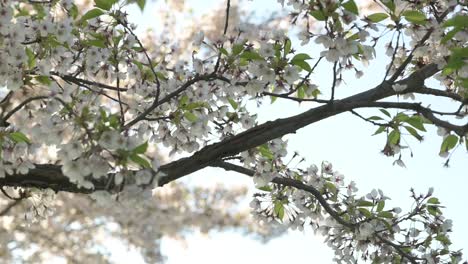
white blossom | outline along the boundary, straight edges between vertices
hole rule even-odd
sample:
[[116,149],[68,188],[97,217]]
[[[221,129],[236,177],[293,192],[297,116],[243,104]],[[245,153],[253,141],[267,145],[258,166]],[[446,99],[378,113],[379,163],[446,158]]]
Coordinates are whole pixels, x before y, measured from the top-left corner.
[[400,84],[396,83],[395,85],[394,83],[392,87],[393,89],[396,93],[400,93],[407,89],[407,85],[405,84]]

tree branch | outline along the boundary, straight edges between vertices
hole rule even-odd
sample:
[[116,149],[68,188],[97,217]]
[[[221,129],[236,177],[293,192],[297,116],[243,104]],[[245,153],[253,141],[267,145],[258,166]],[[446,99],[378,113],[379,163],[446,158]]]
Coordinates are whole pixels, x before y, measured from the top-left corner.
[[116,87],[109,85],[101,83],[79,78],[71,75],[62,75],[57,72],[52,72],[49,74],[59,77],[65,81],[73,83],[80,86],[84,84],[87,85],[96,86],[105,89],[116,91],[120,91],[124,92],[128,90],[125,88]]
[[170,101],[173,97],[174,98],[184,91],[189,87],[194,84],[200,81],[208,81],[212,80],[217,79],[215,73],[210,73],[212,74],[197,76],[189,80],[176,90],[169,94],[165,97],[160,100],[156,100],[144,111],[132,120],[127,123],[123,128],[125,130],[129,129],[132,126],[140,121],[145,119],[147,115],[148,115],[155,109],[159,106],[165,103]]
[[[269,141],[283,136],[290,133],[294,133],[301,128],[332,116],[358,108],[367,107],[401,107],[405,109],[415,109],[428,116],[433,116],[429,109],[414,105],[401,103],[397,106],[393,103],[375,102],[376,101],[396,94],[388,82],[384,82],[374,88],[346,98],[341,100],[335,100],[333,105],[327,104],[309,110],[297,115],[267,122],[216,143],[206,146],[191,156],[174,161],[161,166],[159,170],[167,175],[159,179],[159,187],[211,165],[215,161],[224,157],[233,156],[239,153],[256,147]],[[50,188],[56,191],[87,193],[94,191],[78,187],[74,183],[70,183],[67,177],[63,175],[59,165],[38,165],[26,175],[12,174],[0,179],[0,186],[12,186],[46,188]],[[415,72],[407,78],[398,83],[407,85],[409,90],[424,86],[424,80],[439,71],[434,63]],[[200,80],[210,80],[217,77],[211,74],[197,77],[186,83],[177,90],[162,99],[159,103],[165,102],[175,97],[191,85]],[[158,104],[155,104],[126,125],[128,127],[146,117]],[[96,190],[107,190],[105,180],[92,180]],[[460,132],[461,128],[444,121],[432,118],[437,121],[436,125],[447,125],[449,129]],[[117,190],[119,190],[114,186],[110,186]]]
[[[229,24],[230,5],[230,0],[227,0],[226,4],[226,8],[225,21],[223,32],[223,35],[224,37],[227,33],[228,28]],[[223,53],[219,52],[214,68],[213,73],[215,73],[218,71],[220,64],[222,54]],[[223,44],[221,44],[221,49],[223,46]]]
[[7,206],[0,211],[0,217],[3,216],[4,216],[14,207],[20,204],[21,202],[21,200],[15,200],[7,204]]
[[14,114],[26,105],[31,102],[37,100],[41,100],[49,98],[49,96],[34,96],[36,97],[32,97],[28,98],[22,102],[6,114],[2,119],[3,122],[5,122]]
[[[341,218],[338,212],[333,209],[318,190],[311,186],[307,185],[300,181],[288,178],[282,177],[275,177],[272,182],[280,185],[294,187],[301,190],[305,191],[311,194],[315,197],[325,210],[331,216],[339,223],[344,226],[352,230],[356,229],[356,224],[348,222]],[[209,166],[222,168],[226,170],[233,171],[253,177],[255,173],[255,171],[241,166],[226,162],[220,161],[216,161]]]
[[[282,177],[276,177],[270,182],[286,186],[293,187],[297,189],[305,191],[313,195],[322,206],[327,213],[340,224],[354,231],[357,227],[359,223],[352,223],[345,220],[341,218],[340,214],[331,207],[321,193],[317,189],[298,180]],[[222,168],[229,171],[233,171],[253,177],[255,173],[255,171],[241,166],[226,162],[222,161],[219,161],[212,163],[211,167],[217,167]],[[374,234],[384,243],[392,247],[403,257],[408,259],[412,263],[417,263],[416,258],[402,250],[403,246],[396,244],[389,240],[384,238],[377,233]]]
[[468,123],[462,126],[456,125],[446,121],[440,119],[436,117],[431,109],[424,107],[419,103],[392,102],[357,102],[354,108],[369,107],[391,108],[412,110],[416,112],[421,114],[430,121],[437,126],[442,127],[454,132],[460,136],[465,136],[466,133],[468,133]]
[[468,104],[468,98],[464,98],[458,94],[449,91],[445,91],[424,86],[411,91],[407,91],[410,92],[421,94],[432,95],[450,98],[464,104]]

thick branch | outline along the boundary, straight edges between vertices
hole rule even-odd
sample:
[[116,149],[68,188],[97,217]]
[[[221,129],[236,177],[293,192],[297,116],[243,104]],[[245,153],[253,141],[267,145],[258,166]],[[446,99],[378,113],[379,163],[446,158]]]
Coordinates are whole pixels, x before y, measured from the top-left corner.
[[[228,156],[232,156],[244,151],[254,148],[269,141],[283,136],[290,133],[295,133],[298,129],[335,115],[361,107],[383,107],[381,103],[371,103],[396,94],[389,83],[384,82],[372,89],[346,98],[342,100],[335,100],[333,105],[328,104],[317,107],[297,115],[264,123],[217,143],[206,146],[189,157],[180,159],[161,166],[160,170],[168,175],[159,179],[159,185],[163,185],[211,165],[215,161]],[[51,188],[57,191],[64,191],[88,193],[92,191],[80,188],[70,182],[61,172],[60,166],[54,165],[41,165],[26,175],[8,175],[0,181],[0,186],[18,186],[46,188]],[[424,86],[424,80],[439,71],[434,63],[419,70],[399,83],[407,85],[409,90]],[[197,81],[217,78],[214,76],[202,76],[193,79],[176,91],[162,99],[159,103],[172,98]],[[128,126],[141,120],[157,106],[150,108],[128,124]],[[106,190],[106,184],[102,181],[93,180],[95,190]],[[454,127],[454,131],[459,129]]]
[[[90,193],[93,191],[79,187],[69,181],[68,177],[64,176],[59,165],[37,164],[36,168],[29,170],[28,174],[24,175],[18,174],[8,175],[4,178],[0,178],[0,186],[23,187],[32,187],[44,189],[49,187],[55,191],[63,191],[77,193]],[[106,181],[92,180],[95,186],[95,190],[104,190],[106,186]]]
[[[221,158],[234,155],[238,153],[258,146],[266,142],[290,133],[294,133],[299,129],[316,122],[341,113],[360,107],[366,107],[359,105],[365,102],[373,102],[396,94],[389,83],[384,82],[370,90],[348,97],[342,100],[335,100],[333,105],[328,104],[317,107],[300,114],[286,118],[270,121],[254,127],[235,136],[226,139],[220,142],[205,147],[191,156],[168,164],[164,168],[167,176],[161,179],[160,183],[164,184],[201,169],[210,165],[210,163]],[[409,76],[409,77],[400,82],[413,89],[424,85],[424,80],[435,74],[438,70],[436,65],[432,64],[425,67]]]

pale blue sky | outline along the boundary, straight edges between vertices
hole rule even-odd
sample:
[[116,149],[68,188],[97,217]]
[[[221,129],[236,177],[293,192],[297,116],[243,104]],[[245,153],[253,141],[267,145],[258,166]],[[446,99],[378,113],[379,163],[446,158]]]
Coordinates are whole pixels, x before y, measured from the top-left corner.
[[[299,130],[297,134],[288,136],[290,153],[297,150],[309,162],[319,164],[323,159],[333,163],[334,167],[345,175],[345,179],[356,181],[360,194],[364,195],[374,188],[380,188],[393,200],[386,204],[409,209],[411,205],[409,190],[412,186],[419,192],[426,192],[429,187],[435,187],[435,194],[447,208],[444,211],[446,216],[454,220],[454,232],[451,236],[456,248],[468,248],[468,227],[465,223],[467,198],[463,196],[468,184],[467,161],[468,155],[464,149],[459,149],[452,157],[449,169],[443,167],[444,159],[438,157],[441,138],[436,135],[435,129],[429,128],[423,143],[409,140],[415,157],[410,158],[408,152],[404,160],[408,168],[402,168],[392,165],[394,159],[386,157],[380,153],[385,141],[384,135],[371,137],[376,128],[358,119],[350,114],[342,114]],[[209,237],[198,234],[189,235],[185,247],[170,239],[163,240],[163,252],[168,258],[168,264],[183,263],[266,263],[272,264],[288,262],[305,263],[330,263],[333,255],[330,249],[322,242],[322,238],[315,236],[310,230],[306,232],[292,232],[268,243],[263,244],[235,232],[214,233]],[[340,86],[337,92],[342,96],[375,86],[381,81],[386,57],[377,50],[378,60],[372,62],[371,67],[363,68],[364,72],[372,72],[357,81],[353,76],[347,79],[347,85]],[[223,182],[229,184],[247,184],[253,188],[251,180],[241,175],[210,168],[186,177],[185,182],[202,185]],[[262,122],[299,113],[314,106],[310,104],[299,104],[279,99],[272,105],[265,103],[262,107],[258,120]],[[151,25],[151,19],[157,18],[155,11],[156,4],[150,3],[142,17],[136,9],[131,12],[130,21],[136,22],[141,27]],[[200,14],[212,7],[215,2],[218,6],[225,1],[192,1],[195,14]],[[331,75],[328,67],[321,67],[315,76],[322,76],[316,81],[320,88],[326,90]],[[251,9],[264,10],[266,0],[247,2]],[[449,102],[433,101],[432,106],[450,107]],[[362,111],[358,112],[368,115],[378,114],[378,111]],[[270,0],[269,8],[278,7],[275,0]],[[136,263],[136,259],[132,259],[132,263]]]

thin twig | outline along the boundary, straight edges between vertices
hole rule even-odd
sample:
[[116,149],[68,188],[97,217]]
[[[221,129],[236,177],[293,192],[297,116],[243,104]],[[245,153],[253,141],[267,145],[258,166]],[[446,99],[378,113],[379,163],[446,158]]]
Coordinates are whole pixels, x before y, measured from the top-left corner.
[[[325,210],[329,214],[338,222],[344,226],[352,230],[356,229],[356,224],[347,221],[340,217],[338,212],[333,209],[328,203],[323,196],[320,191],[311,186],[305,184],[300,181],[288,178],[282,177],[276,177],[271,181],[274,183],[286,186],[294,187],[298,189],[303,190],[310,193],[315,197]],[[219,167],[224,169],[238,172],[252,177],[255,173],[255,171],[241,166],[226,162],[222,161],[216,161],[210,165],[214,167]]]
[[159,106],[165,103],[170,101],[173,98],[177,96],[184,91],[189,87],[194,84],[200,81],[208,81],[216,79],[218,79],[215,74],[211,73],[212,74],[197,76],[189,80],[185,83],[182,86],[159,101],[153,101],[153,102],[150,107],[149,107],[144,111],[132,120],[123,126],[123,129],[126,130],[132,126],[140,121],[145,119],[148,114],[149,114],[155,109]]
[[138,37],[128,25],[127,23],[117,19],[118,22],[133,36],[140,47],[149,65],[149,67],[155,79],[157,88],[154,102],[157,104],[158,103],[161,92],[161,84],[158,76],[154,68],[154,66],[152,60],[147,52],[146,48],[144,46]]
[[28,98],[22,102],[10,111],[4,116],[3,121],[6,122],[11,116],[17,112],[26,105],[31,102],[37,100],[41,100],[49,98],[49,96],[34,96],[36,97],[32,97]]
[[337,79],[337,70],[336,70],[338,62],[335,62],[333,68],[333,80],[331,88],[331,96],[330,103],[333,103],[335,96],[335,91]]
[[0,211],[0,216],[4,216],[14,207],[20,204],[22,200],[16,200],[11,202],[6,206],[6,207],[1,210],[3,211]]
[[[230,0],[227,0],[226,9],[225,22],[224,26],[223,35],[224,37],[226,35],[229,23],[230,4]],[[222,55],[221,50],[218,55],[216,63],[214,68],[213,73],[215,73],[218,71],[220,64],[221,58],[221,54]],[[223,48],[224,43],[222,43],[220,49]]]
[[59,73],[55,72],[51,72],[51,76],[52,75],[59,77],[64,80],[81,86],[83,84],[95,86],[105,89],[116,91],[121,91],[123,92],[129,90],[125,88],[119,88],[109,85],[93,81],[87,80],[70,75],[60,75]]
[[385,126],[390,127],[390,125],[388,124],[382,124],[369,119],[370,118],[366,118],[361,115],[355,111],[354,110],[350,110],[351,113],[356,116],[365,121],[377,126]]

